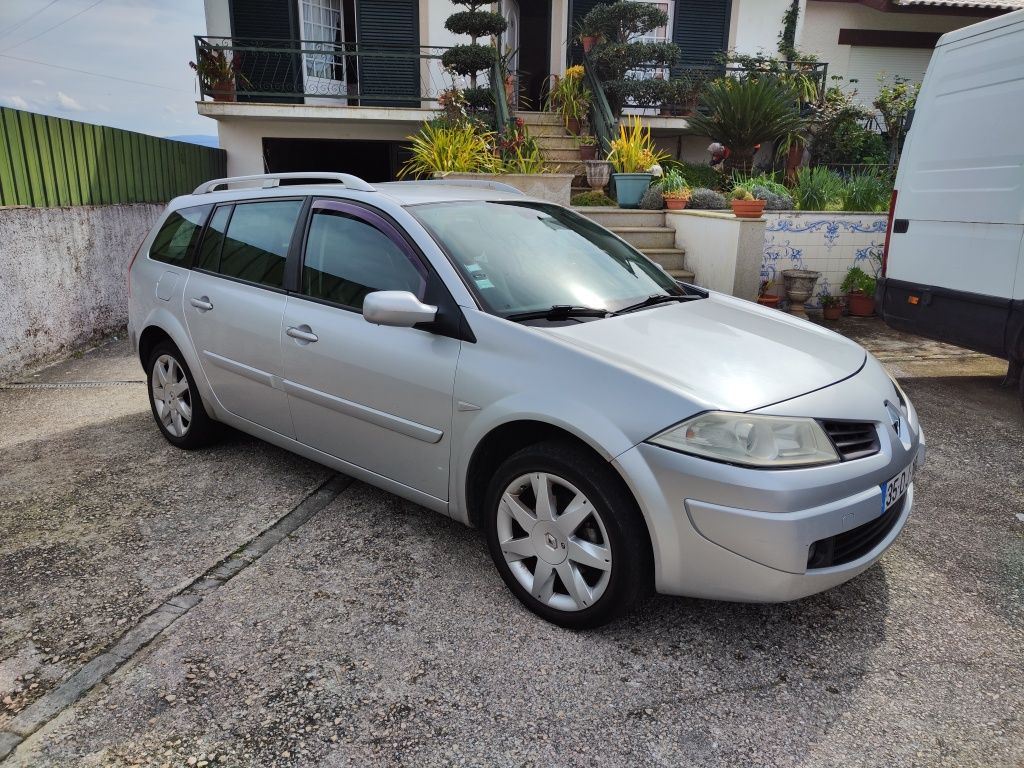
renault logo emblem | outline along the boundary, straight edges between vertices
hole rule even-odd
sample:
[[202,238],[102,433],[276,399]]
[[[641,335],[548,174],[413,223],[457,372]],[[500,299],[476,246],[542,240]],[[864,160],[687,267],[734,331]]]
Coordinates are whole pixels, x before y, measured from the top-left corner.
[[898,435],[900,435],[901,413],[900,409],[890,402],[886,401],[885,405],[894,431]]

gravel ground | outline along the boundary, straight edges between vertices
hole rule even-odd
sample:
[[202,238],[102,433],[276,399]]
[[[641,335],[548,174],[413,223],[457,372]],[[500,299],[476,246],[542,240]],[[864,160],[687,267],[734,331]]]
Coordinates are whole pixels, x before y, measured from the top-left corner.
[[[790,604],[761,606],[654,597],[629,618],[596,632],[572,633],[547,625],[522,609],[504,588],[477,533],[376,489],[354,482],[305,524],[196,605],[105,681],[22,743],[3,766],[323,766],[358,765],[1024,766],[1024,559],[1023,416],[1013,393],[999,386],[1005,363],[890,333],[876,323],[845,322],[841,330],[869,345],[898,374],[921,416],[929,441],[929,463],[918,475],[915,511],[903,535],[878,566],[833,591]],[[140,616],[289,510],[329,475],[328,471],[241,436],[203,453],[183,454],[166,447],[150,420],[141,385],[98,389],[0,391],[0,411],[9,414],[0,480],[0,699],[19,705],[72,671],[113,641]],[[42,373],[36,382],[140,377],[122,342]]]

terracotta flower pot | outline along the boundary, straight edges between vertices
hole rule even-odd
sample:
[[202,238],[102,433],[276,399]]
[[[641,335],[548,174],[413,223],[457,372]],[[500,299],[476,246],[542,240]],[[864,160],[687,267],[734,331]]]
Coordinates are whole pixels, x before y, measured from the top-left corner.
[[569,133],[576,136],[580,135],[582,128],[581,122],[579,118],[566,118],[566,127]]
[[733,212],[736,217],[743,218],[759,218],[763,213],[765,202],[764,200],[732,200],[731,203]]
[[780,301],[780,296],[769,294],[762,294],[757,297],[757,303],[764,306],[775,308],[777,307]]
[[597,145],[579,145],[580,153],[580,157],[581,161],[594,160],[597,158]]
[[677,198],[673,198],[665,197],[665,203],[668,210],[682,210],[686,208],[689,199]]
[[237,100],[235,85],[233,81],[225,81],[213,85],[210,89],[210,94],[214,101],[223,102],[236,102]]
[[869,317],[874,315],[875,307],[875,298],[860,291],[855,291],[847,294],[847,305],[851,316],[862,317]]
[[838,303],[833,305],[827,306],[822,308],[823,318],[830,321],[835,321],[840,319],[842,314],[842,308]]
[[589,52],[596,44],[598,40],[597,36],[592,35],[590,36],[583,36],[582,41],[583,48],[585,52]]

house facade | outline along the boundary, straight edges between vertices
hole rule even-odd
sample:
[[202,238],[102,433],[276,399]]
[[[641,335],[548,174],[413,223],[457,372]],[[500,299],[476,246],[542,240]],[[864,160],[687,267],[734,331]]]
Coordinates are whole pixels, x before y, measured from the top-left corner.
[[[220,146],[226,150],[230,175],[288,171],[343,170],[376,182],[392,179],[404,161],[408,136],[435,113],[438,95],[454,83],[440,63],[445,48],[468,41],[445,30],[444,21],[458,9],[450,0],[205,0],[206,31],[196,45],[227,53],[238,71],[230,100],[199,100],[198,113],[217,120]],[[1024,5],[1023,0],[800,0],[795,46],[828,64],[828,73],[857,78],[861,97],[869,104],[876,90],[879,72],[920,80],[939,34]],[[681,48],[681,65],[702,66],[727,49],[743,53],[776,52],[784,15],[793,0],[652,0],[669,14],[669,24],[649,34],[651,41],[673,41]],[[493,5],[509,22],[500,46],[518,76],[519,109],[540,108],[544,83],[582,55],[573,32],[577,21],[601,0],[501,0]],[[678,156],[702,160],[707,139],[688,133],[685,118],[646,115],[661,146]]]

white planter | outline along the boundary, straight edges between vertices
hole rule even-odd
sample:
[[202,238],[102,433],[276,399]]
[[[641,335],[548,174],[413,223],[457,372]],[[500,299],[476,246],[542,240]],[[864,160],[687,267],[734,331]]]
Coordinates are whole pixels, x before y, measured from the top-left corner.
[[496,174],[474,173],[446,173],[435,174],[435,178],[493,181],[508,184],[522,191],[526,196],[566,206],[570,205],[573,174]]

